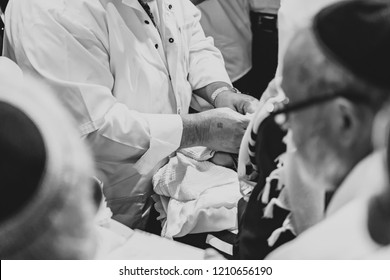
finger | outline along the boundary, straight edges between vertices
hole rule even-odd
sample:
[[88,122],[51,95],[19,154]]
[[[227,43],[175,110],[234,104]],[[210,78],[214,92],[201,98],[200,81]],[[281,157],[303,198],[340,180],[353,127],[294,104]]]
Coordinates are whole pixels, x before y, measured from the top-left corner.
[[242,114],[251,114],[256,112],[259,106],[259,101],[257,100],[250,100],[252,101],[247,101],[244,103],[243,110]]
[[210,161],[215,164],[221,166],[227,167],[229,168],[234,167],[234,161],[231,155],[227,153],[221,152],[216,152],[214,156]]

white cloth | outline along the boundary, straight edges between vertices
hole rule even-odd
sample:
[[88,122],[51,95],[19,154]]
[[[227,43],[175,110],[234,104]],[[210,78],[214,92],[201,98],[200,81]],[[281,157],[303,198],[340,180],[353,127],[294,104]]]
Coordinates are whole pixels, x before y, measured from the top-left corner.
[[105,226],[97,226],[95,229],[97,240],[97,249],[95,255],[95,259],[114,260],[198,260],[203,259],[204,251],[197,248],[186,245],[140,231],[131,229],[111,219]]
[[385,247],[368,256],[366,259],[369,260],[390,260],[390,247],[389,245]]
[[156,198],[157,202],[156,209],[160,212],[163,223],[162,236],[169,238],[176,237],[180,237],[191,233],[210,232],[237,229],[237,203],[241,196],[239,191],[237,173],[230,169],[215,164],[207,160],[211,158],[213,154],[210,150],[201,147],[179,150],[175,157],[170,158],[169,162],[157,172],[153,178],[154,191],[160,196]]
[[324,221],[302,233],[298,238],[277,249],[268,256],[267,259],[295,259],[306,260],[313,259],[317,260],[340,259],[363,259],[373,254],[380,249],[380,246],[373,241],[370,237],[367,228],[367,218],[368,204],[366,199],[358,199],[349,203],[339,211]]
[[[256,143],[256,139],[251,138],[253,135],[257,135],[258,129],[260,125],[269,115],[268,106],[272,106],[273,103],[283,100],[283,96],[277,96],[266,100],[263,106],[259,106],[257,111],[251,116],[251,120],[246,130],[241,143],[239,152],[237,173],[238,173],[240,188],[241,193],[246,201],[248,201],[251,193],[256,184],[255,180],[258,175],[257,170],[257,166],[251,162],[251,157],[255,157],[255,153],[249,149],[249,146],[255,147]],[[247,166],[250,166],[249,170],[253,170],[251,174],[247,174]]]
[[[119,235],[112,231],[101,228],[99,230],[100,240],[106,242],[111,242],[103,249],[102,249],[96,257],[97,259],[112,260],[202,260],[204,257],[204,251],[200,249],[193,247],[161,237],[137,230],[133,231],[131,236],[127,238]],[[115,239],[117,243],[112,242]]]
[[379,245],[372,241],[368,233],[367,224],[368,200],[372,195],[376,194],[386,186],[387,182],[387,175],[384,166],[383,155],[383,151],[381,151],[369,156],[360,162],[350,173],[343,183],[336,192],[330,203],[326,213],[326,219],[301,234],[293,241],[279,248],[269,255],[269,259],[359,259],[368,257],[380,249]]
[[[189,0],[157,0],[160,34],[152,23],[145,23],[150,19],[137,0],[49,0],[15,0],[9,2],[6,13],[6,28],[4,46],[4,54],[17,62],[23,71],[45,81],[71,112],[78,123],[81,133],[89,142],[95,154],[97,166],[101,172],[108,203],[117,219],[129,226],[143,228],[149,209],[145,205],[152,191],[151,176],[161,166],[160,162],[178,148],[181,140],[182,124],[179,114],[188,112],[193,90],[201,88],[215,81],[230,82],[220,53],[213,45],[211,39],[206,39],[199,23],[200,13]],[[167,67],[159,53],[163,48],[167,63]]]
[[112,219],[112,214],[105,201],[102,201],[95,219],[95,226],[94,231],[96,239],[96,244],[95,259],[106,259],[127,260],[132,259],[137,260],[148,259],[152,260],[157,259],[203,259],[203,251],[180,243],[169,241],[163,238],[140,231],[134,230]]
[[336,212],[346,204],[355,199],[361,197],[369,197],[382,191],[387,185],[386,155],[385,150],[379,150],[368,156],[356,165],[333,196],[326,210],[326,215],[329,216]]

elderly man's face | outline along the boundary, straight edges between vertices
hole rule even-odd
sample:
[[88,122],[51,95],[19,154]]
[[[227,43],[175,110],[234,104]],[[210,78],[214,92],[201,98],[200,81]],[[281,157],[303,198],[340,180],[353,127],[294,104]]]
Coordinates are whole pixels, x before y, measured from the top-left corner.
[[[332,142],[338,138],[334,133],[330,124],[332,120],[332,115],[327,113],[327,110],[331,110],[329,104],[320,104],[295,112],[289,113],[287,116],[286,128],[292,133],[293,144],[297,151],[297,155],[308,179],[317,183],[328,189],[332,189],[335,183],[334,180],[338,172],[333,168],[341,165],[334,153]],[[293,72],[289,71],[289,66],[286,65],[282,87],[291,104],[308,99],[309,94],[303,90],[302,81],[299,81]]]
[[[339,143],[342,136],[340,133],[340,116],[335,100],[312,105],[308,107],[294,112],[288,113],[287,118],[286,126],[292,133],[293,142],[297,151],[297,157],[301,164],[304,175],[310,180],[312,184],[320,185],[328,190],[332,190],[337,187],[351,168],[350,159],[345,153],[340,151],[346,150]],[[290,104],[294,104],[323,95],[328,94],[323,88],[316,86],[316,80],[322,69],[316,69],[316,61],[319,57],[318,52],[312,50],[317,46],[313,42],[311,36],[301,36],[292,43],[286,54],[283,72],[283,81],[281,86],[287,97]]]

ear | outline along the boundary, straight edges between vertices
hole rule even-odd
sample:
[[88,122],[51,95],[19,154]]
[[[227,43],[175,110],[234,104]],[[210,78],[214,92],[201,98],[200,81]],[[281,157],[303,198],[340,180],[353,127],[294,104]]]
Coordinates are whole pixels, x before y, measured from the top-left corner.
[[353,103],[348,100],[344,98],[339,98],[335,100],[334,115],[334,122],[333,126],[334,132],[339,136],[337,140],[343,148],[352,148],[358,139],[367,136],[365,134],[370,135],[363,128],[364,126],[362,122],[363,116],[358,116],[359,112]]

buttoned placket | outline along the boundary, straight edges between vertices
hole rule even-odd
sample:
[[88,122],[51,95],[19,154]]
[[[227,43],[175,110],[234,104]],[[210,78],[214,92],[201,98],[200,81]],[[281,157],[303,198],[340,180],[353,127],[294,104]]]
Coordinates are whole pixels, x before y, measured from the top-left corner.
[[156,28],[149,18],[149,16],[137,0],[122,0],[123,3],[130,7],[139,11],[142,15],[141,21],[148,27],[144,29],[148,32],[153,43],[152,47],[165,66],[164,68],[169,79],[171,88],[176,101],[176,111],[179,115],[182,111],[181,104],[181,99],[177,89],[176,79],[178,47],[173,34],[170,34],[167,24],[171,22],[175,24],[174,5],[169,1],[168,3],[163,0],[161,1],[155,1],[158,7],[159,23],[155,23],[160,26]]
[[[181,97],[177,87],[176,81],[178,65],[178,57],[179,51],[178,46],[179,40],[175,41],[175,34],[171,34],[171,30],[175,30],[176,26],[176,21],[174,10],[174,5],[170,2],[156,1],[159,6],[159,10],[163,12],[160,13],[160,20],[162,29],[162,35],[168,66],[169,71],[170,73],[169,77],[173,88],[173,92],[175,96],[176,104],[176,112],[180,115],[182,111],[181,104]],[[175,26],[171,27],[170,28],[169,24],[175,24]]]

